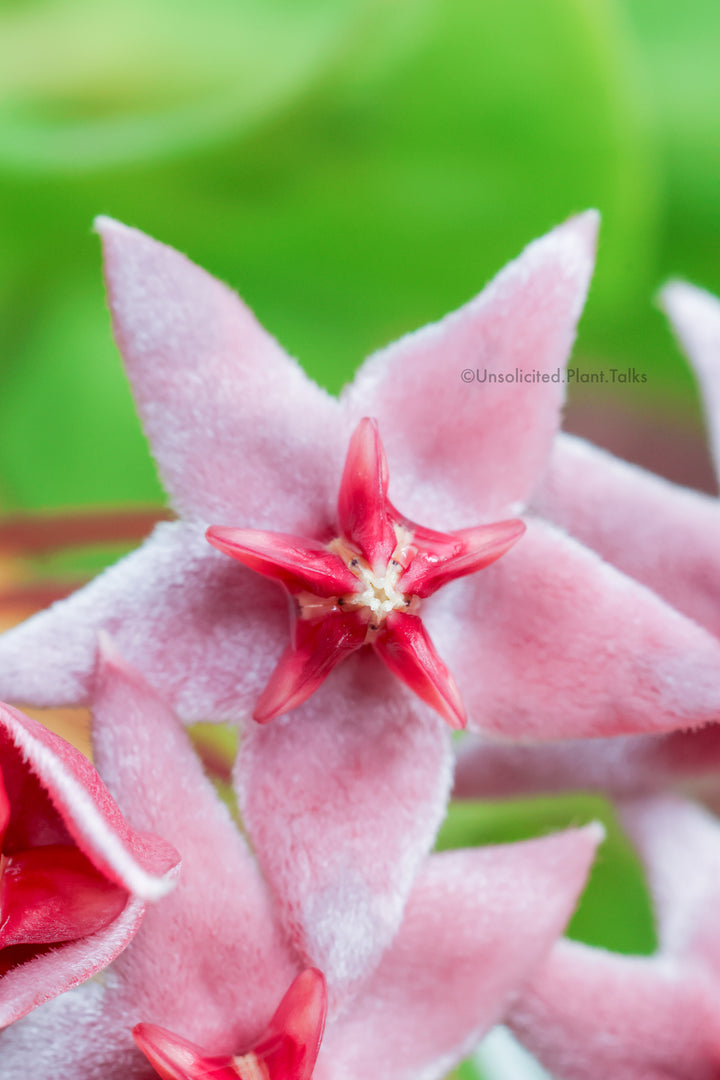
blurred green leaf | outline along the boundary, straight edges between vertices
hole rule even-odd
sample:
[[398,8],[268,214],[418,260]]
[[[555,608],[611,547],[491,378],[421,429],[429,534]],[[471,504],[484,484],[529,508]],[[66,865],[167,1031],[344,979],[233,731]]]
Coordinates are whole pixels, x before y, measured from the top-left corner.
[[[198,35],[197,68],[189,63],[195,23],[187,4],[169,19],[163,0],[155,0],[143,15],[114,15],[107,35],[94,14],[88,44],[75,43],[79,63],[29,82],[16,62],[10,107],[24,113],[27,139],[0,168],[0,236],[7,251],[17,252],[18,282],[0,293],[0,316],[9,323],[11,345],[2,379],[2,417],[7,422],[0,462],[4,502],[19,506],[158,498],[149,463],[142,464],[138,429],[103,324],[97,249],[87,230],[94,213],[109,213],[166,240],[239,289],[263,321],[321,382],[337,391],[367,351],[462,304],[531,239],[575,211],[597,204],[607,216],[599,272],[580,346],[588,353],[612,338],[610,313],[627,307],[648,293],[656,203],[651,147],[633,102],[634,62],[610,4],[567,0],[511,0],[500,6],[466,0],[416,0],[304,3],[291,15],[287,4],[212,5]],[[90,132],[93,124],[135,123],[113,164],[93,160],[93,146],[73,150],[74,168],[52,169],[44,123],[28,107],[50,116],[57,84],[77,83],[54,121]],[[187,127],[188,142],[180,146],[170,128],[150,153],[143,125],[166,109],[205,108],[214,93],[254,121]],[[26,55],[41,27],[38,49],[65,30],[65,3],[78,33],[88,0],[15,8],[15,49]],[[122,70],[140,28],[145,29],[138,94]],[[231,44],[240,36],[254,63],[233,69]],[[294,48],[300,19],[304,46]],[[27,423],[35,444],[27,453]],[[31,401],[50,390],[44,406]],[[95,100],[100,118],[86,115]],[[143,57],[153,52],[154,74]],[[294,76],[284,70],[291,53]]]

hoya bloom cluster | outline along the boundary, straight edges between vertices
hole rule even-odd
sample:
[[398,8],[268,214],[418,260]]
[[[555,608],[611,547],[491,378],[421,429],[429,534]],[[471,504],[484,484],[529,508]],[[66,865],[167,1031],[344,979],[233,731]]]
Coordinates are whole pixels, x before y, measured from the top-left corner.
[[[443,1077],[498,1021],[507,1021],[558,1077],[660,1079],[671,1065],[679,1076],[714,1075],[715,1037],[656,1041],[662,1010],[646,1006],[633,1030],[624,963],[652,1001],[668,987],[682,1007],[709,1017],[711,932],[683,929],[712,899],[717,826],[708,814],[661,790],[712,765],[720,700],[716,557],[720,509],[714,500],[681,490],[558,433],[566,367],[592,271],[597,216],[588,212],[535,242],[464,309],[372,356],[338,400],[314,385],[232,292],[171,249],[113,221],[99,220],[113,324],[142,420],[178,518],[161,524],[143,546],[85,588],[0,638],[0,695],[13,703],[92,706],[94,767],[8,707],[0,793],[0,1004],[4,1008],[0,1076],[189,1080],[335,1080]],[[583,887],[601,832],[597,825],[513,845],[429,855],[450,792],[455,755],[450,728],[467,728],[455,780],[457,797],[502,795],[582,784],[617,793],[659,894],[662,953],[639,965],[558,940]],[[233,722],[241,732],[233,779],[242,831],[208,782],[181,724],[201,720]],[[701,303],[690,325],[713,325],[713,303],[676,287],[666,300],[683,334],[688,310]],[[705,868],[689,888],[668,889],[668,868],[692,849]],[[500,380],[471,388],[462,373],[522,369],[549,375],[527,384]],[[718,334],[705,329],[687,345],[711,369]]]

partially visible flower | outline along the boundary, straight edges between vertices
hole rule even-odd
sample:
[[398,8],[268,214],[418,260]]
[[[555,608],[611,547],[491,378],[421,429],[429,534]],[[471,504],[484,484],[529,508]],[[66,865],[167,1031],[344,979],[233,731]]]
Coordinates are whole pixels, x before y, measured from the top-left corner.
[[[181,727],[145,684],[116,657],[106,655],[101,663],[93,729],[98,767],[135,825],[160,831],[182,847],[183,867],[178,889],[149,911],[136,937],[99,982],[88,983],[7,1029],[0,1038],[4,1075],[21,1078],[30,1069],[41,1080],[150,1080],[151,1068],[133,1040],[132,1029],[141,1024],[140,1041],[156,1060],[180,1037],[223,1065],[262,1045],[279,1003],[304,966],[278,921],[274,905],[247,844],[207,779]],[[373,972],[370,965],[350,997],[341,982],[328,978],[330,1010],[313,1080],[433,1080],[444,1075],[504,1013],[510,997],[539,965],[566,921],[582,887],[600,835],[597,825],[542,839],[492,848],[450,852],[427,858],[416,879],[400,929]],[[317,976],[302,976],[298,995],[312,1006],[308,1033],[319,1031],[322,996]],[[298,1018],[295,994],[276,1027],[286,1034]]]
[[325,981],[321,972],[311,968],[301,972],[294,980],[260,1038],[237,1053],[211,1057],[201,1048],[178,1035],[156,1025],[144,1023],[136,1025],[132,1032],[135,1041],[163,1080],[277,1080],[311,1080],[319,1051],[327,1013],[327,994]]
[[558,1080],[716,1080],[720,1072],[720,936],[717,914],[720,897],[720,823],[698,807],[667,796],[628,804],[622,820],[639,847],[648,875],[657,917],[659,950],[655,956],[624,956],[564,940],[554,946],[550,956],[512,1009],[510,1020],[514,1031]]
[[707,780],[720,773],[720,725],[713,724],[694,732],[679,732],[662,736],[629,736],[595,740],[563,740],[553,743],[537,743],[530,745],[509,745],[492,742],[477,736],[465,739],[458,748],[453,797],[459,799],[481,799],[518,797],[541,793],[591,790],[617,797],[628,797]]
[[[532,498],[533,508],[600,553],[610,563],[655,591],[680,611],[720,637],[720,522],[717,499],[672,483],[569,435],[561,435],[555,442],[545,478]],[[708,293],[680,282],[666,286],[660,299],[698,377],[704,401],[716,474],[720,474],[720,303]]]
[[0,705],[0,1027],[12,1022],[50,998],[79,983],[106,966],[127,944],[138,928],[148,900],[157,900],[173,887],[177,854],[166,842],[129,827],[89,761],[72,746],[17,710]]
[[[137,232],[106,220],[99,221],[115,332],[164,481],[184,521],[162,524],[144,546],[83,590],[0,638],[0,692],[16,701],[52,704],[86,701],[91,683],[97,628],[109,629],[122,651],[188,720],[232,719],[247,722],[288,638],[286,602],[277,586],[212,549],[203,534],[214,523],[325,540],[339,533],[336,503],[349,437],[362,417],[377,417],[391,478],[388,495],[409,519],[444,534],[515,516],[544,473],[564,394],[562,376],[591,274],[597,219],[591,212],[571,220],[533,244],[465,308],[371,357],[338,402],[312,383],[229,290],[176,253]],[[264,727],[248,723],[237,766],[244,821],[278,899],[286,927],[308,962],[350,984],[395,932],[413,880],[445,809],[451,761],[448,736],[428,709],[367,649],[357,649],[303,704]],[[471,727],[522,739],[612,735],[699,725],[720,716],[720,643],[561,532],[532,518],[522,541],[482,573],[451,583],[423,603],[423,625],[456,682]],[[470,385],[461,379],[463,369],[505,377],[503,382]],[[392,657],[397,669],[408,659],[405,651]]]
[[[541,508],[626,572],[631,573],[714,633],[720,635],[720,539],[714,526],[718,500],[678,487],[579,441],[562,437],[556,444],[550,472],[538,501]],[[551,791],[594,789],[625,797],[715,776],[720,772],[720,726],[713,724],[699,731],[659,736],[641,736],[520,746],[493,744],[477,736],[464,742],[460,750],[455,786],[455,797],[485,798]],[[660,299],[686,352],[700,384],[716,471],[720,477],[720,301],[701,289],[677,281],[665,287]],[[632,533],[637,542],[627,544],[627,537]]]

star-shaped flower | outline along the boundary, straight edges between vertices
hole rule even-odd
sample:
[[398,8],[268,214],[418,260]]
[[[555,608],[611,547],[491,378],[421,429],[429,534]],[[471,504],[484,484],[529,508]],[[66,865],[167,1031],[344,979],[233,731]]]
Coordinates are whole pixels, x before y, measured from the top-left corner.
[[[310,381],[231,291],[172,250],[112,221],[99,221],[114,328],[148,436],[181,521],[162,524],[144,546],[78,593],[0,638],[0,695],[44,705],[88,700],[98,629],[109,630],[125,654],[174,705],[184,720],[230,719],[248,722],[287,642],[287,605],[277,585],[216,551],[204,539],[207,526],[219,525],[306,537],[323,544],[343,534],[336,503],[350,438],[363,417],[375,417],[388,460],[389,495],[410,522],[422,521],[422,537],[514,519],[546,468],[563,398],[562,376],[591,273],[597,221],[592,213],[573,219],[533,244],[464,309],[372,356],[338,401]],[[367,966],[367,948],[392,939],[416,871],[444,813],[452,757],[447,733],[427,707],[380,662],[376,649],[358,648],[305,702],[267,725],[246,724],[237,768],[244,820],[280,903],[285,925],[309,963],[349,982]],[[457,684],[471,727],[519,739],[599,736],[699,725],[720,716],[720,642],[561,532],[536,518],[526,518],[527,531],[511,551],[481,572],[451,583],[422,602],[422,624]],[[408,671],[406,649],[386,657],[457,721],[459,707],[451,684],[431,658]],[[503,382],[465,383],[463,370],[503,376]],[[356,541],[371,524],[363,517],[351,526]],[[276,678],[270,691],[282,700],[289,684]]]
[[701,808],[672,797],[658,797],[629,804],[622,817],[645,862],[657,914],[659,951],[652,957],[622,956],[569,941],[560,941],[512,1010],[512,1028],[558,1080],[715,1080],[720,1073],[720,940],[717,912],[720,895],[720,824]]
[[130,828],[88,760],[68,743],[18,711],[0,704],[0,1028],[105,967],[128,944],[143,917],[147,901],[161,898],[175,883],[170,870],[179,861],[175,851],[156,837]]
[[525,531],[521,521],[509,520],[445,534],[424,528],[401,516],[388,500],[388,467],[376,423],[363,418],[351,439],[340,487],[337,512],[340,535],[323,544],[317,539],[245,529],[211,527],[206,534],[211,544],[267,578],[280,582],[293,598],[293,638],[254,709],[253,718],[262,723],[306,701],[338,663],[364,645],[370,643],[385,665],[455,728],[465,727],[466,717],[456,683],[435,650],[418,613],[422,601],[449,582],[484,568],[504,554]]
[[[99,981],[90,982],[12,1026],[0,1035],[0,1055],[8,1077],[31,1071],[40,1080],[151,1080],[155,1073],[133,1041],[132,1028],[155,1062],[177,1053],[178,1037],[201,1049],[201,1056],[223,1063],[246,1056],[244,1079],[269,1050],[268,1031],[298,1038],[296,1044],[312,1051],[320,1030],[324,996],[318,975],[308,975],[278,920],[275,906],[249,847],[204,774],[181,726],[149,688],[114,655],[106,651],[98,674],[93,730],[96,763],[114,795],[136,828],[157,830],[182,849],[182,871],[177,889],[149,911],[132,943]],[[541,962],[566,921],[581,890],[600,835],[597,825],[527,842],[430,856],[422,863],[397,935],[374,970],[368,967],[350,995],[342,982],[328,978],[329,1014],[313,1076],[316,1080],[413,1080],[442,1078],[504,1013],[510,997]],[[301,1073],[270,1073],[272,1080],[305,1080]],[[191,1077],[196,1049],[184,1051]],[[293,984],[291,996],[278,1011],[278,1004]]]

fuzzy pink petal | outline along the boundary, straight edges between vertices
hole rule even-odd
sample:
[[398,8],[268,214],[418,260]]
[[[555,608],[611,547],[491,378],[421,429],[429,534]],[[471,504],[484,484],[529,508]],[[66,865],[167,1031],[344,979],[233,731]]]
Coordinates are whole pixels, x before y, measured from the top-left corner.
[[415,699],[386,671],[372,653],[358,654],[345,662],[304,706],[264,727],[251,727],[241,745],[236,779],[243,818],[262,867],[275,892],[284,926],[306,961],[322,969],[336,998],[371,969],[395,932],[418,865],[431,844],[444,811],[449,783],[449,739],[441,720]]
[[519,844],[434,855],[423,867],[411,895],[404,920],[397,937],[349,1011],[328,1028],[315,1078],[371,1077],[375,1080],[431,1080],[444,1076],[504,1014],[510,996],[533,972],[565,925],[581,892],[602,831],[597,825]]
[[121,985],[107,1007],[109,1024],[113,1018],[126,1026],[126,1040],[130,1041],[130,1027],[139,1022],[159,1024],[217,1052],[229,1054],[259,1038],[296,972],[294,961],[274,921],[267,891],[250,851],[214,790],[177,721],[143,681],[112,651],[105,647],[98,678],[93,734],[97,763],[119,803],[136,826],[154,829],[176,844],[182,855],[180,883],[172,895],[151,910],[131,947],[118,960],[114,969]]
[[681,282],[673,282],[665,287],[661,294],[662,306],[670,318],[677,336],[688,356],[700,382],[716,471],[720,475],[720,300],[701,289]]
[[720,504],[717,500],[673,484],[581,440],[563,434],[556,440],[547,474],[533,498],[533,509],[599,553],[605,560],[658,593],[673,606],[720,637]]
[[40,844],[75,844],[107,881],[125,890],[126,900],[103,928],[90,935],[33,957],[7,971],[0,979],[0,1027],[9,1024],[50,998],[85,980],[106,966],[128,943],[138,927],[147,899],[160,899],[174,885],[170,869],[177,861],[177,853],[163,840],[128,825],[89,761],[77,750],[33,720],[8,707],[0,706],[0,751],[4,780],[12,811],[3,842],[6,853],[29,849],[40,850]]
[[557,1080],[716,1080],[720,1066],[720,1019],[717,1006],[717,982],[710,982],[696,970],[681,971],[672,963],[654,958],[619,956],[572,942],[560,941],[553,949],[547,962],[532,980],[510,1013],[511,1028]]
[[486,515],[500,516],[513,502],[525,499],[542,469],[556,431],[564,393],[560,373],[557,382],[480,385],[463,382],[462,370],[514,373],[517,368],[551,375],[564,367],[569,355],[594,263],[597,214],[590,212],[572,219],[528,247],[520,257],[499,274],[477,298],[456,313],[389,346],[368,360],[343,399],[352,422],[367,414],[376,417],[390,463],[390,498],[408,515],[427,522],[430,507],[438,528],[461,528]]
[[717,914],[720,901],[720,824],[715,817],[699,806],[677,797],[638,798],[623,806],[622,822],[641,852],[655,905],[660,943],[664,953],[686,959],[693,957],[704,966],[714,970],[716,978],[720,978],[720,938]]
[[212,549],[203,536],[203,527],[175,522],[161,525],[141,548],[98,577],[90,585],[0,637],[0,692],[6,699],[42,705],[86,703],[90,697],[98,630],[108,630],[124,654],[188,721],[247,717],[271,673],[281,641],[287,637],[287,601],[281,589]]
[[487,799],[501,797],[517,797],[544,792],[598,791],[616,796],[630,796],[654,791],[687,781],[720,774],[720,725],[715,724],[694,732],[676,732],[669,735],[621,736],[608,739],[574,740],[528,745],[515,745],[492,742],[479,736],[470,736],[462,742],[458,750],[453,797],[459,799]]
[[231,290],[172,249],[110,219],[99,218],[96,225],[103,242],[106,278],[116,340],[122,352],[145,430],[152,445],[164,481],[179,511],[202,520],[304,533],[320,520],[330,521],[345,445],[337,402],[314,384],[258,323],[250,311]]
[[426,624],[439,652],[450,661],[473,728],[527,740],[630,734],[699,726],[720,717],[720,643],[635,582],[621,574],[569,538],[541,522],[531,521],[523,541],[483,573],[448,587],[423,607]]

